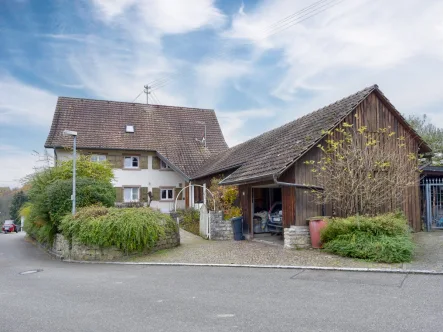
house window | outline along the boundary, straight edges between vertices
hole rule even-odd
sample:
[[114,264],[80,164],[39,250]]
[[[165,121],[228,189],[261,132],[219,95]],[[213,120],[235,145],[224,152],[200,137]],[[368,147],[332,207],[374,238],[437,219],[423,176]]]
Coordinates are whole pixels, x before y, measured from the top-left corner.
[[91,162],[102,162],[106,161],[106,155],[100,155],[95,154],[91,155],[91,159],[90,157]]
[[161,189],[160,196],[161,200],[173,200],[173,190],[175,189]]
[[139,188],[137,187],[125,187],[124,190],[124,202],[138,202],[139,200]]
[[137,156],[129,156],[124,158],[124,168],[139,168],[139,157]]
[[170,169],[169,165],[167,165],[162,159],[160,162],[160,169]]

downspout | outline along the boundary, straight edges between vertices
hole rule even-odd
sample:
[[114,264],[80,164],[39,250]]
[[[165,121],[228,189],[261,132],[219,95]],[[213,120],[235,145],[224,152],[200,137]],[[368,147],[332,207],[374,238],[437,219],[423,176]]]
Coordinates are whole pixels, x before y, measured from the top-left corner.
[[[292,183],[284,182],[279,182],[277,179],[277,174],[273,174],[273,180],[274,184],[281,186],[293,187],[298,188],[307,189],[324,190],[324,188],[322,187],[317,186],[313,185],[308,185]],[[325,206],[323,203],[322,208],[322,214],[325,215]]]
[[273,174],[273,178],[274,184],[281,186],[286,186],[300,188],[309,189],[324,190],[324,188],[322,187],[317,186],[313,185],[308,185],[292,183],[284,182],[279,182],[277,179],[277,175],[275,174]]

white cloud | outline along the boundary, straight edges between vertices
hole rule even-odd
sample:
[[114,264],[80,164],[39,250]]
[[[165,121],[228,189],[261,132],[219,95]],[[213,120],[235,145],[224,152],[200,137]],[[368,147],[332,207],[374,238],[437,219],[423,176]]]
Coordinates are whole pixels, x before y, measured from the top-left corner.
[[[443,78],[439,73],[443,65],[443,50],[441,17],[443,17],[443,2],[436,0],[427,1],[426,6],[415,0],[406,0],[400,6],[398,2],[388,2],[380,0],[365,0],[345,1],[293,27],[261,41],[269,30],[273,23],[310,5],[313,1],[298,1],[284,0],[277,2],[270,0],[265,0],[252,11],[243,11],[247,14],[234,16],[231,29],[225,32],[224,36],[236,40],[244,40],[255,41],[254,47],[264,52],[270,49],[281,50],[284,55],[280,59],[280,65],[287,68],[287,72],[273,91],[273,95],[288,102],[296,102],[297,91],[308,88],[314,90],[316,100],[326,99],[333,95],[338,98],[373,83],[379,83],[382,88],[395,82],[397,86],[389,90],[394,94],[401,94],[407,99],[415,98],[415,104],[430,104],[442,99],[441,93],[436,87],[443,85]],[[418,66],[413,70],[408,70],[408,66]],[[411,73],[411,77],[405,77],[404,73]],[[437,69],[437,73],[431,73]]]
[[[106,20],[110,22],[121,19],[126,15],[126,19],[129,15],[148,27],[153,28],[163,34],[170,34],[185,33],[203,27],[218,27],[224,23],[225,18],[221,11],[215,7],[214,0],[188,0],[184,1],[168,0],[116,0],[112,1],[106,0],[93,0],[93,2],[99,10],[99,15]],[[147,28],[144,32],[149,33]]]
[[27,175],[33,174],[36,167],[37,168],[43,166],[39,156],[37,156],[30,151],[23,150],[16,146],[8,145],[0,145],[0,165],[1,169],[0,182],[0,187],[11,187],[13,188],[22,186],[22,179]]
[[267,109],[250,109],[246,110],[226,111],[217,112],[217,116],[220,122],[224,136],[226,141],[230,147],[234,146],[248,139],[252,138],[252,135],[248,134],[241,130],[249,120],[268,119],[273,118],[276,114],[275,110]]
[[39,126],[49,126],[53,116],[57,97],[53,94],[41,89],[22,83],[11,77],[4,77],[0,79],[0,124],[7,124],[13,126],[22,126],[27,124],[31,124]]

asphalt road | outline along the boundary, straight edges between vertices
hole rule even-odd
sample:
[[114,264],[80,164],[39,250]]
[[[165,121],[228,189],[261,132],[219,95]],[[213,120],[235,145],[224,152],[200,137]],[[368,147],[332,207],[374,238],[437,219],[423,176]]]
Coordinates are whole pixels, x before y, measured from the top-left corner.
[[[77,331],[117,331],[121,332],[144,331],[329,331],[443,331],[443,276],[306,271],[230,268],[118,266],[114,265],[85,265],[69,264],[53,260],[45,253],[25,241],[22,234],[0,234],[0,332]],[[38,269],[43,271],[35,273],[22,275],[18,273]]]

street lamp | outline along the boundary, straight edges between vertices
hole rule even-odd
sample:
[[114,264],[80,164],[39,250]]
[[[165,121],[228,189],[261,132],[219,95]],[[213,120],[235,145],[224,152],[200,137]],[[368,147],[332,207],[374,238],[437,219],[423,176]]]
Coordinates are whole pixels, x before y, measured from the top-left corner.
[[63,136],[72,136],[73,138],[73,187],[71,199],[72,201],[72,214],[74,215],[76,211],[76,143],[77,133],[76,131],[64,130],[63,132]]

